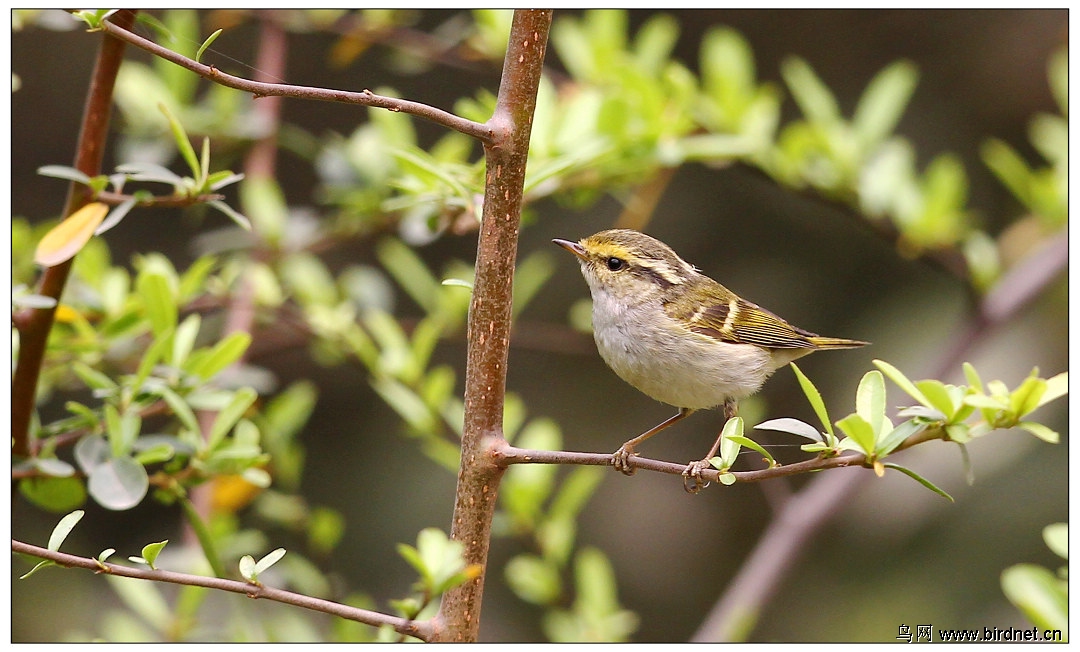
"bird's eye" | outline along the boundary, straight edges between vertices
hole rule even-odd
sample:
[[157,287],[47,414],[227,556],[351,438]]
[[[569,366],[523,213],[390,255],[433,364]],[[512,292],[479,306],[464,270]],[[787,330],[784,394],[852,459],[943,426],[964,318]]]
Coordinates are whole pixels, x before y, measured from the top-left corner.
[[606,262],[609,270],[614,271],[619,271],[625,267],[625,261],[617,257],[609,257]]

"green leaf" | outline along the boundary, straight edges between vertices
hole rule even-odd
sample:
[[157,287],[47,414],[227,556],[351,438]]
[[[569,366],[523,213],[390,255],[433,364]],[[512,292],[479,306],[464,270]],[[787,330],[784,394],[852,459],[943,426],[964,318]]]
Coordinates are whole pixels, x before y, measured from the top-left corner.
[[183,367],[194,346],[201,324],[200,314],[194,313],[187,316],[176,329],[168,362],[174,366]]
[[50,560],[42,560],[35,565],[32,569],[23,575],[19,578],[20,580],[29,578],[31,576],[35,573],[44,568],[51,566],[58,565],[54,562]]
[[743,421],[741,417],[733,417],[728,419],[723,428],[721,435],[721,443],[719,451],[725,469],[730,468],[737,460],[740,448],[739,443],[731,438],[736,437],[742,437],[743,433]]
[[872,361],[893,383],[920,403],[928,407],[934,407],[917,387],[898,369],[885,361],[876,359]]
[[168,539],[160,542],[148,544],[142,548],[142,557],[151,568],[152,569],[157,570],[155,563],[162,549],[168,544]]
[[830,125],[840,122],[841,116],[835,98],[827,86],[820,80],[806,61],[797,57],[790,57],[781,63],[781,73],[792,94],[793,98],[809,122],[825,125]]
[[909,101],[918,81],[918,73],[916,68],[910,61],[897,61],[886,67],[873,78],[861,96],[852,118],[852,126],[864,147],[873,147],[890,135],[895,128]]
[[556,603],[562,592],[562,583],[558,568],[550,561],[531,554],[519,554],[509,560],[504,569],[505,578],[512,591],[522,600],[539,605],[551,605]]
[[94,500],[107,509],[118,511],[130,509],[140,503],[149,489],[149,480],[144,467],[136,462],[129,456],[111,458],[105,462],[94,467],[88,474],[87,488]]
[[251,343],[251,334],[238,330],[219,342],[205,355],[197,359],[193,355],[189,360],[186,370],[207,381],[240,359]]
[[150,322],[154,334],[159,337],[164,333],[175,326],[177,321],[177,308],[176,301],[168,281],[164,276],[154,273],[139,273],[136,283],[136,289],[145,306],[146,315]]
[[733,435],[727,438],[739,445],[747,447],[763,455],[771,467],[776,466],[776,462],[772,455],[763,447],[759,444],[744,436]]
[[1039,401],[1037,407],[1040,407],[1068,393],[1068,372],[1062,372],[1046,380],[1046,388]]
[[870,371],[863,375],[857,390],[856,401],[856,413],[862,417],[873,429],[875,435],[884,434],[885,427],[885,392],[884,379],[881,373],[877,371]]
[[192,172],[192,176],[196,179],[200,177],[201,165],[199,160],[183,127],[177,119],[172,114],[163,102],[158,105],[159,110],[164,114],[168,121],[173,138],[178,150]]
[[159,390],[161,396],[169,406],[173,413],[190,432],[200,432],[200,428],[196,417],[193,410],[181,396],[171,389],[167,387],[163,387]]
[[63,542],[84,515],[84,510],[77,510],[68,514],[62,518],[52,531],[47,548],[51,551],[58,551]]
[[87,496],[83,479],[75,477],[33,477],[21,479],[18,483],[19,493],[31,503],[43,509],[53,512],[61,513],[69,511],[84,504]]
[[820,393],[813,384],[794,363],[790,364],[798,379],[802,389],[817,416],[822,423],[826,432],[831,436],[834,436],[833,428]]
[[250,388],[245,387],[236,391],[228,405],[221,409],[215,419],[208,438],[208,445],[211,450],[223,441],[227,434],[237,423],[258,397],[257,392]]
[[217,38],[223,31],[223,29],[218,29],[211,34],[200,46],[197,51],[195,57],[196,62],[201,62],[201,57],[205,51]]
[[138,392],[142,390],[143,384],[150,375],[157,363],[170,353],[173,347],[173,329],[169,328],[157,335],[139,362],[135,376],[130,385]]
[[1068,543],[1068,523],[1054,523],[1043,528],[1043,537],[1046,544],[1055,554],[1067,560],[1069,556]]
[[76,360],[71,364],[71,369],[90,389],[114,391],[119,388],[117,383],[108,376],[92,368],[80,361]]
[[246,231],[252,231],[252,226],[251,222],[247,217],[224,202],[220,200],[211,200],[206,203],[228,217],[239,226]]
[[1008,568],[1002,572],[1001,581],[1002,590],[1010,601],[1033,623],[1041,629],[1054,629],[1061,630],[1066,638],[1068,630],[1068,607],[1067,584],[1047,569],[1031,564],[1018,564]]
[[1059,433],[1040,423],[1027,421],[1020,421],[1016,426],[1027,431],[1043,441],[1055,444],[1060,441],[1060,437]]
[[397,239],[387,238],[379,242],[376,247],[376,254],[380,262],[387,271],[415,302],[428,312],[433,312],[438,308],[441,291],[439,282],[426,265],[413,250]]
[[1046,381],[1037,377],[1037,369],[1032,375],[1026,378],[1017,389],[1010,394],[1010,402],[1011,412],[1016,418],[1020,418],[1034,410],[1040,404],[1040,400],[1046,389]]
[[875,434],[872,426],[861,416],[857,414],[851,414],[846,417],[836,422],[836,424],[845,434],[863,453],[869,457],[874,456],[876,447],[875,442]]
[[941,412],[946,421],[951,420],[956,409],[944,383],[937,380],[929,379],[915,382],[918,389],[928,402],[926,405]]
[[945,498],[951,502],[956,502],[949,494],[918,474],[912,470],[893,463],[885,463],[884,466],[901,472],[907,475],[935,493]]

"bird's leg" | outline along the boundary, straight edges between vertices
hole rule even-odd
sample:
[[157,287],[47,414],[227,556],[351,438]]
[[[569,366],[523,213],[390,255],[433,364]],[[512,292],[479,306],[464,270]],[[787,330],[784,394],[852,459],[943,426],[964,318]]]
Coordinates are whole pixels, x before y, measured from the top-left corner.
[[[700,476],[702,471],[712,466],[709,460],[717,455],[723,439],[723,430],[716,440],[705,457],[701,460],[690,463],[683,472],[684,482],[684,488],[688,493],[695,494],[708,485],[708,482],[703,483]],[[726,421],[737,415],[737,401],[729,398],[724,401],[723,409]],[[692,485],[687,481],[694,480]]]
[[681,407],[678,413],[640,435],[624,443],[613,455],[612,463],[615,469],[626,475],[633,475],[637,469],[628,464],[629,458],[638,454],[634,450],[635,446],[689,415],[695,410]]

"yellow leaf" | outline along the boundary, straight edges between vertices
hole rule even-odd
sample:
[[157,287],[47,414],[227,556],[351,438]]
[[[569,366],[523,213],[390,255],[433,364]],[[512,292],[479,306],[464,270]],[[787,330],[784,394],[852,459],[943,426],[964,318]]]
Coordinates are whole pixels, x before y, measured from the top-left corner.
[[883,477],[885,472],[885,467],[883,463],[877,460],[873,461],[873,469],[875,473],[878,477]]
[[109,211],[108,205],[95,201],[83,207],[71,215],[47,233],[38,244],[35,254],[35,262],[46,267],[55,266],[72,258],[86,243],[90,239]]

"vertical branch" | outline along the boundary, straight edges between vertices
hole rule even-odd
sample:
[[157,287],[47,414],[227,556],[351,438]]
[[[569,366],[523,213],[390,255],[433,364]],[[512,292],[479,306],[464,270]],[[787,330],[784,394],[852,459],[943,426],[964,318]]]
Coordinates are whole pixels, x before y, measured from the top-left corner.
[[[56,308],[26,309],[13,315],[12,320],[19,334],[19,349],[16,367],[12,382],[12,455],[27,456],[32,453],[29,428],[34,409],[37,385],[45,353],[48,336],[53,326]],[[88,91],[74,164],[76,168],[91,177],[100,174],[110,119],[113,90],[125,47],[125,42],[105,34],[100,48]],[[44,269],[36,293],[59,301],[67,281],[73,260]],[[72,182],[62,215],[68,216],[89,202],[90,196],[86,187]],[[122,10],[109,19],[125,29],[130,29],[134,23],[135,11]]]
[[502,424],[512,300],[512,286],[518,239],[523,188],[532,121],[552,14],[552,10],[515,10],[495,112],[487,124],[494,134],[494,141],[485,147],[486,177],[484,208],[477,253],[475,280],[469,314],[464,426],[458,482],[451,537],[465,545],[465,562],[480,568],[479,576],[444,594],[436,624],[435,641],[475,641],[478,635],[480,611],[497,490],[503,472],[491,456],[491,447],[503,440]]

